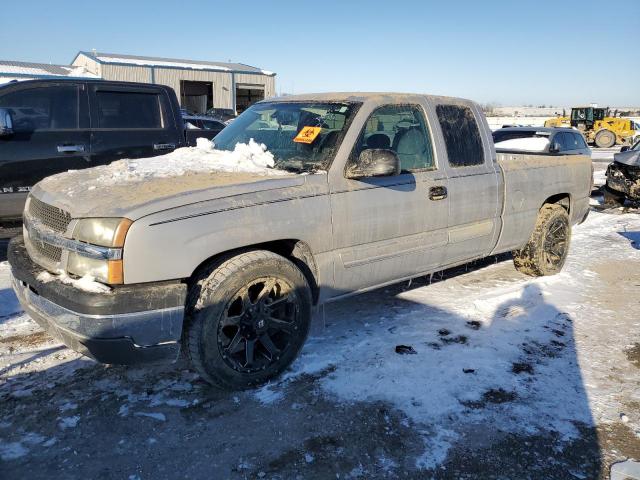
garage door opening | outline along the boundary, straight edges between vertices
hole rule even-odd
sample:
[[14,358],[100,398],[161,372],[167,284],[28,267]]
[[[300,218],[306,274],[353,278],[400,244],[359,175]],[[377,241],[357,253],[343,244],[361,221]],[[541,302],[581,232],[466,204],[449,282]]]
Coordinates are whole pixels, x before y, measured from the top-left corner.
[[180,80],[181,106],[190,112],[199,113],[205,113],[208,109],[213,107],[213,82],[208,82],[192,81]]
[[241,113],[253,104],[264,99],[265,97],[264,90],[264,86],[260,85],[247,85],[239,84],[236,88],[236,110],[238,115]]

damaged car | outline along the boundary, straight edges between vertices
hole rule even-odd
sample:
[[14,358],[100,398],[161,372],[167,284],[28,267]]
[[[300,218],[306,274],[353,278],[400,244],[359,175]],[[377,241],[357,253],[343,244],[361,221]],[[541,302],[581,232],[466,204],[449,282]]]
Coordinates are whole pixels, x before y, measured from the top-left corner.
[[640,140],[632,147],[622,147],[621,152],[614,155],[614,161],[608,166],[606,174],[606,185],[604,188],[604,205],[612,207],[622,206],[627,199],[633,202],[640,202]]

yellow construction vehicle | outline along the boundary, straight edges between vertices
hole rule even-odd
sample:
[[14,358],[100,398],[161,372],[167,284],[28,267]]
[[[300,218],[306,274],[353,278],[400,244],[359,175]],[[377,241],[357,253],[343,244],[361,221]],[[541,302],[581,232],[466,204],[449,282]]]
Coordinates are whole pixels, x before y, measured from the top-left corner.
[[599,107],[577,107],[571,108],[571,117],[558,117],[547,120],[544,125],[546,127],[574,127],[581,131],[584,135],[588,143],[593,144],[601,148],[607,148],[612,147],[617,144],[624,145],[631,145],[640,139],[640,125],[629,119],[610,116],[609,108],[600,108]]

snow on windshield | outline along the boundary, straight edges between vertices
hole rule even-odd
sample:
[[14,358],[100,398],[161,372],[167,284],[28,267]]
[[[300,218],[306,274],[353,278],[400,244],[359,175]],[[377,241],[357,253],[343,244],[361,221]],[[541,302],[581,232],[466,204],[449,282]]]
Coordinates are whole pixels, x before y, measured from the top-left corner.
[[148,158],[119,160],[105,167],[96,167],[101,170],[98,180],[110,183],[114,182],[139,181],[155,178],[177,177],[189,173],[209,173],[217,171],[226,172],[243,172],[270,175],[281,175],[286,173],[273,168],[275,163],[273,155],[267,150],[265,145],[257,143],[252,139],[247,143],[237,143],[232,151],[216,150],[212,141],[204,138],[197,138],[195,147],[184,147],[165,155]]
[[513,150],[526,151],[543,152],[549,145],[549,137],[530,137],[528,138],[519,138],[511,139],[495,143],[495,148],[503,150]]

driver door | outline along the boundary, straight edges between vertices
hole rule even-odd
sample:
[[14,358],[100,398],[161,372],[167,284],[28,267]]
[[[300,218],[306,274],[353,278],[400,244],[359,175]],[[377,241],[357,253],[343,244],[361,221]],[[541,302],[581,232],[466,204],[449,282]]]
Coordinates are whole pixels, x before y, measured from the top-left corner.
[[[355,179],[340,178],[331,185],[331,202],[335,259],[335,296],[419,274],[442,260],[447,241],[448,199],[446,195],[447,180],[443,171],[439,170],[434,153],[432,137],[425,115],[426,105],[392,105],[379,107],[371,113],[366,122],[348,162],[355,162],[361,152],[367,149],[390,149],[400,158],[401,174],[392,176]],[[444,192],[444,195],[432,195],[437,191]]]

